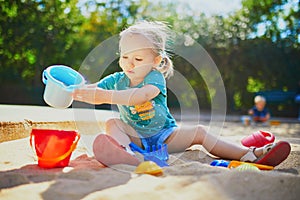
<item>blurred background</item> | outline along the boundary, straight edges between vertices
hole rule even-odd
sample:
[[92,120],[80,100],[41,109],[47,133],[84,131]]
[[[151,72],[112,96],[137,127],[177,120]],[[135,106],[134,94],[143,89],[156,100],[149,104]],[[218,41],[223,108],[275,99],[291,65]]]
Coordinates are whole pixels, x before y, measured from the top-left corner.
[[[180,33],[202,45],[216,64],[224,82],[227,98],[227,113],[245,114],[253,104],[253,98],[258,91],[279,91],[296,93],[300,77],[300,4],[298,0],[212,0],[195,0],[191,1],[177,0],[84,0],[16,0],[12,1],[0,0],[0,19],[1,23],[0,32],[0,104],[46,105],[43,100],[43,94],[44,86],[41,80],[41,73],[46,67],[56,64],[64,64],[78,70],[88,53],[104,40],[114,35],[135,22],[141,20],[153,20],[164,21],[170,24],[176,33]],[[193,70],[189,63],[180,57],[173,54],[174,65],[176,69],[187,78],[197,94],[201,109],[210,109],[210,95],[200,74]],[[273,115],[288,117],[298,117],[298,106],[292,97],[283,102],[268,105]],[[172,107],[177,108],[176,97],[170,93],[169,102]],[[117,61],[113,65],[107,73],[118,70]],[[186,101],[188,105],[188,95]]]

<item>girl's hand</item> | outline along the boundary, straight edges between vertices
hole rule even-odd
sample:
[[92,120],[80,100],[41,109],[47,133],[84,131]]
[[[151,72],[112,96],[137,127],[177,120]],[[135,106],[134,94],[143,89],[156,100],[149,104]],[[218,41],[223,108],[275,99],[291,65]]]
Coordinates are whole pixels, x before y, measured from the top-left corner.
[[86,85],[78,89],[74,90],[73,94],[72,95],[74,100],[83,102],[91,104],[100,104],[104,103],[101,101],[101,96],[103,96],[105,92],[106,91],[102,89],[97,87],[97,84],[93,84],[91,85]]

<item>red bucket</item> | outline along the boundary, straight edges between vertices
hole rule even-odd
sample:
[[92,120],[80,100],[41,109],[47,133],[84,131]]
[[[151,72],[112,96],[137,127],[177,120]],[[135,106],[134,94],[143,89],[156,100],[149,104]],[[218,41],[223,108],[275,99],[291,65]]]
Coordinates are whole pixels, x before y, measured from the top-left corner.
[[69,163],[72,152],[74,151],[80,138],[79,132],[75,131],[58,130],[40,129],[32,129],[30,137],[30,143],[31,147],[34,147],[36,154],[38,158],[38,166],[45,168],[64,167],[68,165]]

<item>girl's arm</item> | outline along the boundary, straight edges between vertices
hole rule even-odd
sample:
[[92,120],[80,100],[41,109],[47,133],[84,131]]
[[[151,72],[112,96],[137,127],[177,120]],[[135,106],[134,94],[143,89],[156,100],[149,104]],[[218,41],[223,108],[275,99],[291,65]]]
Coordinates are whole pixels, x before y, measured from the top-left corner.
[[144,103],[152,99],[157,96],[160,92],[160,91],[156,86],[152,85],[146,85],[141,88],[135,88],[124,90],[107,90],[97,87],[97,85],[91,85],[93,86],[88,86],[81,88],[78,89],[73,92],[73,96],[74,100],[80,101],[92,104],[109,104],[132,105],[139,105]]

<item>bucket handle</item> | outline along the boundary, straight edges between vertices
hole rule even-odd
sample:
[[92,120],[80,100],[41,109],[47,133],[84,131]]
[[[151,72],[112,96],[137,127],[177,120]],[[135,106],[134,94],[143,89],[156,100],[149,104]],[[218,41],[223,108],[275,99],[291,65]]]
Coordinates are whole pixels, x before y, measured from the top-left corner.
[[[68,151],[62,155],[58,157],[54,158],[46,158],[48,159],[42,158],[37,158],[41,161],[60,162],[59,161],[63,160],[71,154],[76,148],[78,142],[80,138],[80,134],[77,133],[75,140]],[[33,140],[34,136],[31,132],[30,137],[30,145],[34,152],[36,152],[35,149],[35,148],[33,144]]]
[[48,79],[48,75],[46,71],[47,70],[44,70],[42,76],[42,80],[45,85],[47,84]]

